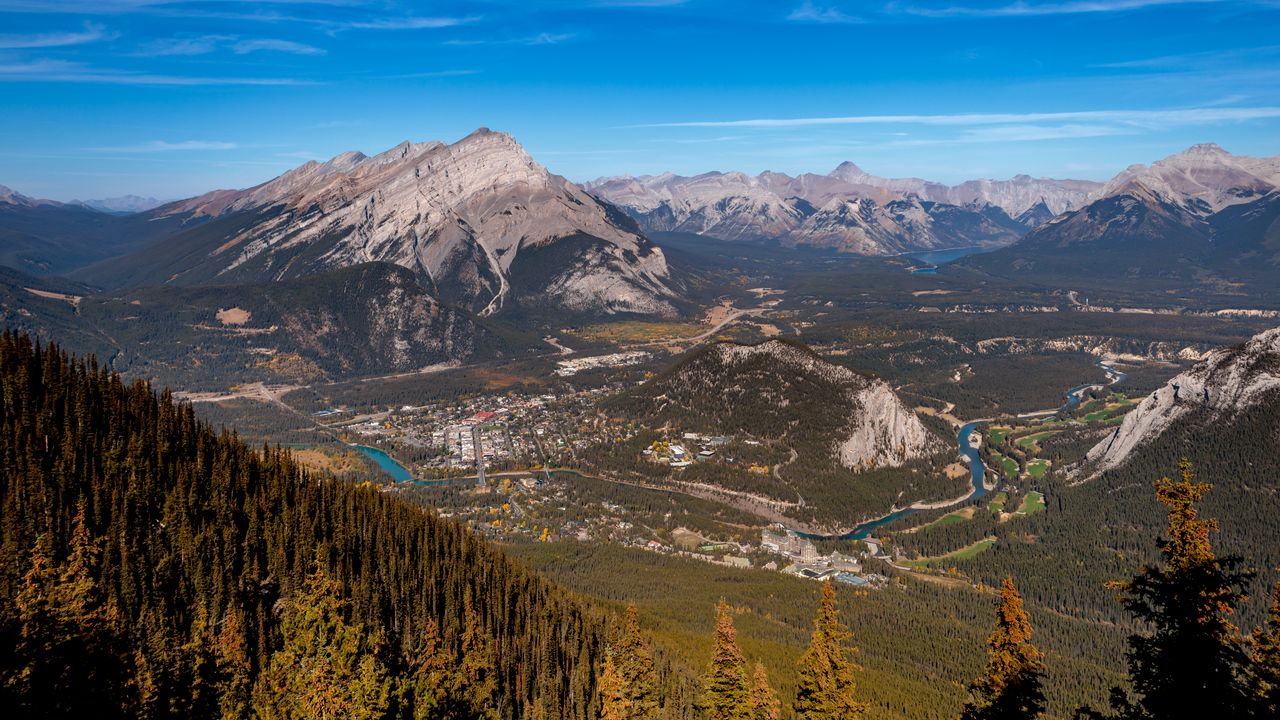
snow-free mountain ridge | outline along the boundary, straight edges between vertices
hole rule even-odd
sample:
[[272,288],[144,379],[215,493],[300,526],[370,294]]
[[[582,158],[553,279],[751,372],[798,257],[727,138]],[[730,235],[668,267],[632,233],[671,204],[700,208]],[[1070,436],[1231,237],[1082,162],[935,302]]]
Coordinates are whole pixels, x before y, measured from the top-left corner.
[[1191,369],[1176,376],[1145,398],[1139,406],[1126,416],[1119,427],[1088,452],[1089,468],[1098,472],[1118,467],[1143,445],[1150,443],[1180,420],[1198,411],[1207,412],[1204,422],[1222,423],[1243,410],[1274,397],[1280,389],[1280,327],[1256,335],[1242,346],[1215,351]]
[[220,190],[160,207],[150,214],[158,218],[182,217],[194,229],[165,243],[170,254],[140,253],[94,273],[127,273],[132,284],[146,281],[197,284],[289,279],[373,261],[389,262],[412,270],[443,300],[489,315],[514,305],[544,304],[571,312],[673,314],[676,292],[671,288],[665,256],[628,219],[534,161],[510,135],[482,128],[453,144],[439,142],[403,143],[374,156],[349,151],[323,163],[309,162],[259,186],[243,190]]

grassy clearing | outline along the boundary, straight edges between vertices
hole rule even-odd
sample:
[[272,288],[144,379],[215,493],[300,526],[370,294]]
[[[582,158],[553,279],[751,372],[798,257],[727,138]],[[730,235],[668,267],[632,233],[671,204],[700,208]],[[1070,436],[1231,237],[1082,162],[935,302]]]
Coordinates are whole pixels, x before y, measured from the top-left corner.
[[952,552],[939,556],[909,561],[908,565],[915,568],[921,568],[958,561],[971,559],[988,550],[996,543],[996,538],[988,537]]
[[1035,491],[1031,491],[1025,497],[1018,511],[1021,514],[1028,515],[1045,509],[1045,501],[1042,493]]
[[1008,496],[1006,492],[999,492],[993,496],[991,501],[988,505],[988,508],[993,514],[997,514],[1003,511],[1008,500]]
[[997,452],[991,452],[992,458],[999,462],[1004,474],[1010,477],[1016,477],[1019,469],[1018,463],[1014,460]]
[[1042,440],[1061,431],[1055,430],[1051,430],[1034,433],[1033,434],[1018,438],[1016,442],[1019,447],[1037,452],[1039,451],[1039,447],[1038,443]]
[[692,337],[704,331],[704,327],[697,324],[683,323],[636,321],[625,321],[613,323],[604,323],[587,326],[573,332],[573,334],[591,341],[618,342],[650,342],[664,340],[677,340]]
[[1010,432],[1011,428],[1007,427],[995,427],[991,427],[989,432],[991,445],[998,446],[1004,443]]
[[971,506],[947,514],[914,530],[920,532],[928,531],[933,528],[957,524],[967,521],[973,518],[975,508]]
[[1049,461],[1041,459],[1037,459],[1028,463],[1027,469],[1027,473],[1031,478],[1039,479],[1044,477],[1049,467]]

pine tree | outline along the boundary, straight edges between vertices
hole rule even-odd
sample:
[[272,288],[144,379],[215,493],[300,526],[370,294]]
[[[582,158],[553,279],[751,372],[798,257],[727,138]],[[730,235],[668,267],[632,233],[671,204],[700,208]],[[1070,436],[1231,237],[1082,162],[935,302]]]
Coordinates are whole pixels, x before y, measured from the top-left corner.
[[839,621],[835,588],[829,579],[822,584],[822,597],[809,646],[798,662],[799,680],[796,700],[793,705],[794,714],[801,720],[845,720],[861,716],[867,707],[855,699],[854,673],[860,668],[849,658],[845,643],[852,635]]
[[1189,462],[1181,462],[1181,480],[1162,479],[1155,484],[1157,499],[1168,508],[1168,537],[1158,542],[1164,563],[1144,569],[1130,581],[1110,584],[1121,592],[1121,603],[1142,624],[1152,628],[1151,634],[1135,634],[1129,637],[1128,669],[1136,700],[1116,689],[1111,700],[1120,718],[1240,717],[1246,714],[1247,692],[1241,680],[1248,658],[1238,631],[1228,618],[1244,597],[1242,588],[1252,575],[1237,569],[1240,561],[1234,557],[1218,559],[1213,553],[1209,536],[1218,529],[1215,520],[1199,518],[1196,504],[1212,486],[1197,482]]
[[703,694],[700,705],[706,720],[750,720],[750,701],[745,659],[736,642],[736,632],[728,605],[722,601],[719,605],[712,658],[703,680]]
[[656,720],[659,711],[658,680],[652,655],[639,627],[638,612],[634,606],[629,606],[626,611],[622,636],[614,649],[613,656],[622,684],[622,694],[628,702],[626,712],[621,716],[626,720]]
[[454,658],[443,648],[437,625],[434,620],[428,620],[417,652],[411,667],[412,673],[409,678],[405,701],[410,708],[412,720],[441,720],[448,718],[465,716],[466,710],[460,690],[461,680],[460,673],[456,670]]
[[997,607],[997,627],[988,640],[988,661],[984,675],[969,685],[971,700],[965,705],[961,718],[965,720],[1031,720],[1043,714],[1045,701],[1043,690],[1044,667],[1041,654],[1030,642],[1032,631],[1030,620],[1023,606],[1023,601],[1011,578],[1006,578],[1003,583]]
[[214,642],[214,657],[219,679],[219,704],[221,720],[241,720],[249,715],[252,689],[249,663],[241,613],[235,609],[226,613]]
[[1271,718],[1280,717],[1280,583],[1273,590],[1268,619],[1264,625],[1255,629],[1252,635],[1251,682],[1255,707],[1255,716],[1263,718]]
[[497,692],[496,670],[491,644],[481,625],[480,617],[468,592],[464,602],[464,626],[462,638],[462,656],[459,668],[459,693],[465,705],[466,717],[481,720],[497,719],[498,711],[495,699]]
[[630,716],[631,704],[625,695],[626,686],[617,666],[614,661],[614,653],[607,651],[604,667],[598,683],[598,691],[600,698],[600,720],[624,720]]
[[267,671],[261,676],[253,698],[254,713],[263,720],[289,720],[318,719],[371,720],[382,717],[388,701],[388,684],[385,672],[375,657],[362,627],[347,623],[343,616],[345,604],[341,597],[339,584],[318,567],[306,579],[282,624],[284,647],[272,656]]
[[757,662],[755,666],[753,681],[751,689],[751,720],[780,720],[780,701],[769,683],[766,670],[762,663]]
[[96,579],[98,552],[86,516],[86,504],[82,497],[72,522],[72,535],[67,561],[58,567],[52,562],[48,536],[38,538],[31,554],[31,564],[16,600],[20,628],[19,641],[15,651],[21,667],[17,679],[17,694],[23,698],[24,716],[134,717],[137,713],[137,694],[129,687],[134,665],[119,628],[101,600]]

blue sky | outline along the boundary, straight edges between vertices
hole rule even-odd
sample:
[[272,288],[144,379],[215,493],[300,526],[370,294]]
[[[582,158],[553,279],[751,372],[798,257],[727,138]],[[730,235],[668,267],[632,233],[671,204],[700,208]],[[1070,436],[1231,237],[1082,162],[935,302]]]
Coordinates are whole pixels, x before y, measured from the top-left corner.
[[1234,153],[1280,154],[1280,0],[863,0],[577,0],[403,3],[395,0],[204,0],[0,0],[0,182],[29,195],[67,200],[134,193],[174,199],[219,187],[249,187],[305,161],[356,149],[372,154],[403,140],[458,139],[480,125],[511,132],[546,166],[577,181],[603,175],[714,170],[825,172],[847,159],[876,174],[952,181],[1017,174],[1103,179],[1134,162],[1149,162],[1198,142],[1216,141]]

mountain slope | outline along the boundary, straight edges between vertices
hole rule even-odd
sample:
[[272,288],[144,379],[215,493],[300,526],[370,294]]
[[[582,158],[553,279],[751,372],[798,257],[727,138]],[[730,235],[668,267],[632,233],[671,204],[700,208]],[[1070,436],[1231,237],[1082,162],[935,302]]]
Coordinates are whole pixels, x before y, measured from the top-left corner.
[[[873,379],[825,361],[804,347],[774,339],[753,346],[726,342],[716,343],[687,359],[645,387],[653,417],[690,417],[721,432],[743,432],[772,437],[792,435],[797,417],[806,421],[805,433],[822,437],[832,435],[831,453],[846,467],[897,467],[910,460],[922,458],[939,449],[940,442],[898,398],[884,380]],[[715,403],[705,402],[708,397],[719,398]]]
[[1131,166],[1106,185],[1103,195],[1084,207],[1041,225],[1014,244],[994,252],[962,259],[958,264],[1001,276],[1088,284],[1119,279],[1153,281],[1183,292],[1235,295],[1274,291],[1280,273],[1280,188],[1273,181],[1280,160],[1233,156],[1215,145],[1198,145],[1149,166]]
[[903,402],[887,383],[826,361],[801,344],[771,339],[751,346],[724,341],[696,350],[658,376],[606,402],[606,410],[643,425],[675,434],[688,431],[733,438],[725,453],[742,464],[770,465],[770,473],[762,475],[720,463],[698,463],[681,476],[695,481],[751,492],[786,502],[803,501],[789,513],[805,519],[844,522],[881,513],[900,501],[952,497],[960,492],[962,482],[949,480],[939,472],[948,444]]
[[[190,405],[175,405],[143,383],[129,385],[87,363],[69,361],[56,346],[35,350],[28,339],[7,333],[0,340],[0,452],[7,460],[0,484],[5,521],[0,527],[0,630],[10,649],[0,664],[5,705],[20,714],[72,705],[75,717],[247,717],[247,695],[281,642],[281,618],[316,565],[337,582],[344,619],[369,629],[370,645],[393,678],[408,678],[422,659],[429,622],[439,628],[441,661],[455,665],[473,608],[477,633],[491,647],[480,660],[489,668],[496,718],[514,720],[538,712],[570,720],[596,718],[594,688],[605,645],[605,618],[460,527],[398,497],[306,472],[283,449],[256,451],[198,421]],[[53,591],[62,564],[77,583],[74,605],[38,595]],[[43,624],[76,612],[90,618],[51,628]],[[412,715],[410,695],[401,710]]]
[[181,221],[175,217],[150,221],[137,216],[121,216],[74,204],[65,204],[47,200],[37,200],[0,186],[0,264],[33,275],[53,275],[69,273],[98,261],[134,251],[181,228]]
[[1228,425],[1234,417],[1257,405],[1268,403],[1275,405],[1280,393],[1280,327],[1260,334],[1238,347],[1216,351],[1189,371],[1179,374],[1147,397],[1113,432],[1088,452],[1089,470],[1101,472],[1120,466],[1140,447],[1151,444],[1178,422],[1194,414],[1198,415],[1198,422]]
[[60,285],[6,271],[0,274],[0,321],[48,340],[62,338],[79,352],[94,352],[120,371],[193,389],[221,389],[244,382],[306,382],[415,371],[429,366],[516,356],[544,347],[535,334],[528,336],[497,321],[482,320],[463,309],[444,305],[422,288],[412,271],[387,263],[368,263],[295,280],[212,287],[163,286],[101,294],[67,283]]
[[373,157],[347,152],[324,163],[308,163],[262,185],[242,191],[217,191],[155,209],[147,217],[204,220],[201,226],[140,253],[107,262],[82,273],[85,279],[113,286],[166,283],[188,285],[285,280],[372,261],[389,262],[412,270],[441,299],[487,315],[514,306],[586,313],[674,314],[675,292],[667,285],[669,273],[663,254],[625,218],[535,162],[510,136],[481,129],[452,145],[435,142],[400,145]]

